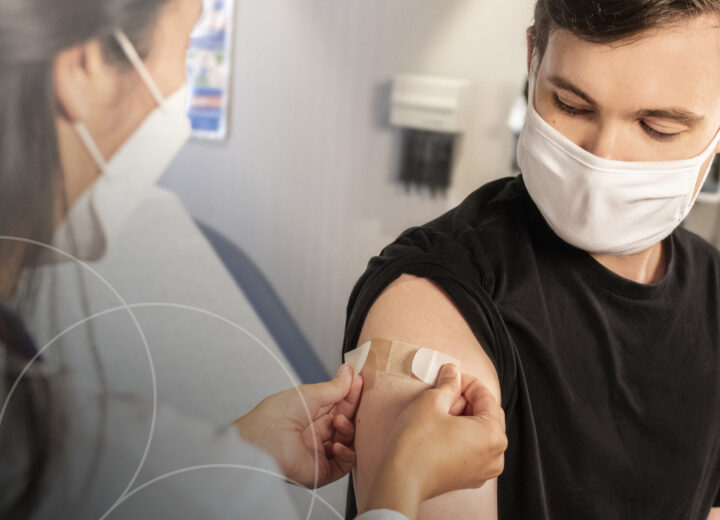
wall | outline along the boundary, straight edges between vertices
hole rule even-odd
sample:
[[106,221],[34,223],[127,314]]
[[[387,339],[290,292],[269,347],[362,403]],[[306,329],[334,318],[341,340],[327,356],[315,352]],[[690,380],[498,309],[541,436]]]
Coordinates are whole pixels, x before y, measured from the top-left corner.
[[[510,174],[511,138],[504,123],[513,100],[522,90],[525,71],[525,30],[531,19],[532,0],[237,0],[231,138],[225,143],[191,142],[171,167],[161,183],[177,192],[191,213],[230,236],[261,266],[331,371],[338,366],[347,297],[368,259],[407,227],[425,222],[453,206],[471,191],[488,180]],[[408,193],[393,180],[398,170],[400,133],[387,124],[391,77],[400,72],[464,77],[474,80],[474,124],[463,141],[456,163],[455,184],[448,196],[432,198],[428,193]]]

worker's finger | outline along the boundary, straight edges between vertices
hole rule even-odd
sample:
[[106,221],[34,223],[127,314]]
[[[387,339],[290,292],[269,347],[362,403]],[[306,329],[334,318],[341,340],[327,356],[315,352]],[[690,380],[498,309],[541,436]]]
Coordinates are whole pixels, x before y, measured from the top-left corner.
[[350,392],[353,381],[353,368],[348,364],[344,364],[339,369],[335,377],[331,380],[326,382],[314,384],[304,385],[299,388],[311,408],[311,413],[315,418],[327,409],[338,404],[346,398]]
[[465,390],[463,395],[468,402],[470,413],[474,415],[493,414],[498,406],[494,396],[487,387],[478,380],[474,379]]
[[456,416],[463,415],[466,408],[468,404],[466,399],[461,395],[457,399],[452,405],[449,411],[450,415]]
[[329,459],[334,457],[333,451],[333,447],[334,443],[332,440],[327,440],[322,443],[322,445],[323,451],[325,455],[325,457]]
[[342,401],[337,404],[336,413],[342,415],[351,420],[353,419],[356,411],[359,404],[363,386],[363,379],[361,375],[358,374],[353,377],[349,391]]
[[355,428],[352,422],[346,417],[342,415],[337,415],[334,419],[333,424],[336,431],[333,440],[348,446],[353,444],[355,433]]
[[356,464],[356,452],[350,448],[340,443],[335,443],[332,448],[333,454],[333,465],[334,467],[332,471],[331,481],[341,478],[352,470]]
[[447,364],[442,366],[435,385],[435,393],[438,403],[443,410],[450,411],[455,403],[461,396],[461,377],[459,369],[455,364]]
[[332,437],[335,432],[335,428],[332,416],[327,414],[314,421],[312,425],[306,428],[306,435],[310,435],[311,438],[314,430],[315,436],[320,439],[328,439]]

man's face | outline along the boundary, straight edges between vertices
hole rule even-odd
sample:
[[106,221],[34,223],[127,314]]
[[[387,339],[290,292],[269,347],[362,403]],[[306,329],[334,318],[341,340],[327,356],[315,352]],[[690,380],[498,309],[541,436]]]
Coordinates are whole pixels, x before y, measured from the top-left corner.
[[565,30],[557,30],[551,36],[538,73],[535,95],[535,107],[541,117],[573,142],[588,151],[603,158],[626,161],[663,161],[687,159],[699,155],[710,143],[720,127],[720,20],[712,15],[698,18],[690,18],[674,25],[645,32],[635,41],[618,44],[597,44],[584,41]]

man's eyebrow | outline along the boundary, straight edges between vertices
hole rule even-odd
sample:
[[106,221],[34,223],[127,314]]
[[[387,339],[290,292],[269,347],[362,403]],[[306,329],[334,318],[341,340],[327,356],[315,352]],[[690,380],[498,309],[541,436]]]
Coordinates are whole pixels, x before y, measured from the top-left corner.
[[[699,115],[687,110],[679,108],[664,108],[660,109],[645,109],[637,111],[634,115],[637,119],[648,118],[667,119],[690,125],[698,123],[704,120],[705,116]],[[597,103],[587,94],[569,81],[557,75],[553,75],[547,79],[558,88],[570,91],[593,106],[597,106]]]
[[704,120],[705,116],[698,115],[692,112],[683,109],[675,108],[670,108],[668,109],[647,109],[638,111],[635,115],[639,118],[648,118],[669,119],[688,125],[696,124]]
[[548,79],[552,84],[561,89],[567,90],[573,93],[587,102],[592,105],[597,105],[593,99],[587,94],[578,87],[573,84],[569,81],[561,77],[556,75],[551,75]]

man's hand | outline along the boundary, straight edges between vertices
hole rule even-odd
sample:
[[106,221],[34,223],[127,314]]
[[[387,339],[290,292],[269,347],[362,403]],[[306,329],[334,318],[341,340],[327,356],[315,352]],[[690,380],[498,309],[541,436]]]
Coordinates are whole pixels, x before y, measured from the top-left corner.
[[367,503],[362,505],[361,511],[383,508],[399,511],[410,518],[416,518],[420,502],[450,491],[480,487],[487,481],[500,475],[504,468],[504,453],[507,447],[504,413],[489,390],[476,379],[466,376],[462,378],[456,366],[446,364],[434,388],[424,391],[399,415],[390,433],[391,441],[385,455],[386,462],[371,489]]
[[[361,375],[354,375],[350,365],[343,365],[332,381],[311,385],[305,385],[270,396],[264,400],[249,413],[235,422],[241,437],[271,454],[287,477],[307,487],[322,487],[344,476],[355,466],[356,456],[353,446],[355,429],[352,421],[360,399],[363,381]],[[299,394],[304,397],[310,414],[311,422]],[[315,483],[315,462],[317,458],[318,474]],[[313,442],[313,426],[315,435]]]

